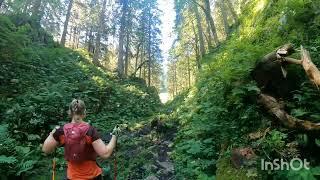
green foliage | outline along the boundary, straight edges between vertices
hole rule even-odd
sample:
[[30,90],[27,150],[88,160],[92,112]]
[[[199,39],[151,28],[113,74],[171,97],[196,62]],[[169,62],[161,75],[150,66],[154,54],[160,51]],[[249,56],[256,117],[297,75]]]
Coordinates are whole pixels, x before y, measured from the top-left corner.
[[[191,88],[181,103],[177,105],[175,113],[180,122],[180,129],[176,138],[174,155],[178,177],[190,177],[196,180],[202,173],[210,176],[215,174],[217,160],[222,152],[228,153],[230,149],[240,146],[248,146],[253,144],[246,137],[249,133],[261,128],[271,127],[273,118],[266,111],[257,104],[256,96],[260,91],[250,77],[250,73],[258,60],[276,48],[288,42],[294,43],[298,48],[301,44],[308,49],[315,64],[319,65],[319,10],[320,5],[318,1],[300,1],[292,0],[284,1],[262,0],[248,1],[240,17],[240,26],[229,39],[201,60],[203,69],[199,74],[195,87]],[[318,90],[312,86],[302,70],[290,67],[288,81],[292,80],[294,85],[298,86],[289,93],[289,98],[285,100],[289,112],[296,117],[310,119],[318,122],[319,103]],[[253,143],[257,149],[256,153],[273,157],[276,153],[279,157],[283,151],[290,151],[286,146],[288,141],[295,137],[288,138],[288,131],[272,130],[266,136]]]
[[230,160],[230,158],[226,157],[222,157],[218,160],[217,164],[217,168],[216,175],[217,179],[239,180],[257,180],[262,179],[259,175],[258,177],[257,171],[254,169],[248,169],[242,168],[238,169],[233,166]]
[[312,85],[309,81],[310,80],[306,80],[306,81],[302,83],[299,90],[295,90],[293,93],[293,100],[287,103],[291,111],[291,114],[296,117],[302,119],[307,119],[315,122],[319,122],[320,121],[320,117],[318,113],[320,109],[319,108],[320,105],[318,101],[314,101],[314,100],[319,98],[319,94],[317,88]]
[[24,45],[24,44],[28,42],[28,37],[27,39],[26,33],[30,27],[31,26],[25,25],[18,28],[11,22],[9,18],[2,16],[0,16],[0,33],[1,31],[0,38],[0,48],[1,50],[0,59],[5,60],[13,60],[10,58],[16,58],[20,53],[21,49]]
[[[25,144],[22,146],[16,144],[21,144],[16,140],[11,137],[13,136],[9,134],[10,132],[8,129],[8,125],[6,124],[1,124],[0,127],[0,141],[1,139],[0,153],[4,155],[0,155],[0,165],[1,169],[0,171],[2,175],[15,175],[20,176],[21,174],[22,173],[27,171],[33,168],[37,165],[39,157],[40,150],[41,149],[33,145],[32,147],[30,143],[29,144]],[[34,149],[32,150],[31,151],[31,147]],[[29,173],[26,174],[30,174],[30,171]]]
[[[310,169],[301,168],[300,170],[288,170],[280,171],[276,172],[274,179],[278,180],[282,179],[293,180],[315,180],[319,178],[320,172],[320,167],[318,166],[316,167],[310,167]],[[299,163],[295,161],[295,163],[293,163],[294,167],[299,167],[300,164]]]
[[257,143],[257,146],[262,149],[265,153],[270,154],[276,152],[280,152],[284,149],[286,144],[285,141],[287,137],[287,134],[281,132],[276,130],[272,130],[272,131],[268,133],[268,135],[264,138],[259,139],[256,143]]
[[14,157],[12,156],[6,157],[8,156],[1,155],[0,158],[0,164],[12,164],[16,162],[18,160]]

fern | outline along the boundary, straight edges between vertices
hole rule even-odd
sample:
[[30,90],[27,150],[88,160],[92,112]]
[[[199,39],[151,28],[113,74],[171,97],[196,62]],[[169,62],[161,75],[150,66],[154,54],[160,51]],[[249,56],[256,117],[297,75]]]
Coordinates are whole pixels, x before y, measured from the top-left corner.
[[18,161],[17,160],[15,157],[11,156],[7,157],[9,156],[1,155],[0,158],[0,164],[12,164]]
[[1,125],[0,126],[0,142],[2,142],[6,140],[8,135],[8,130],[7,132],[8,128],[8,125],[7,124],[3,124]]
[[25,172],[33,168],[34,166],[38,161],[36,160],[28,160],[24,162],[23,162],[18,165],[19,170],[16,175],[19,176],[21,175],[21,173]]

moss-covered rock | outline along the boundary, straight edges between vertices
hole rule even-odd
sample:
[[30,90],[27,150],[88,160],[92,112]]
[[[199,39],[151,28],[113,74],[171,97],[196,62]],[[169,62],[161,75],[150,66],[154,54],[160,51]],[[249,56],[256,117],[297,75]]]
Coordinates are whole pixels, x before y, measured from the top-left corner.
[[226,157],[221,157],[217,162],[216,179],[219,180],[258,180],[262,179],[260,175],[258,174],[257,169],[253,168],[246,168],[242,167],[238,169],[234,167],[232,163],[231,162],[230,158]]

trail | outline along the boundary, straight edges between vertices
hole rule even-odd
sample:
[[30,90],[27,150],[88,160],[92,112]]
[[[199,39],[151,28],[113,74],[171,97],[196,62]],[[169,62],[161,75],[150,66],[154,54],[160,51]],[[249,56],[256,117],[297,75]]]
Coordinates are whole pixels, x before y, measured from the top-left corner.
[[135,179],[158,180],[167,180],[174,179],[174,165],[172,159],[169,157],[172,150],[173,143],[177,130],[177,125],[173,122],[168,122],[159,116],[154,116],[135,125],[135,127],[125,129],[119,140],[117,155],[119,179]]

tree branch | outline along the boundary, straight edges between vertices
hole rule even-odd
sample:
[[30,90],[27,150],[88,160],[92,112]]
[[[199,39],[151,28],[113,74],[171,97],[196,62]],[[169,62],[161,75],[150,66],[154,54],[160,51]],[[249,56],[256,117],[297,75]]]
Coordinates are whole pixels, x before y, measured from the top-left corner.
[[300,64],[302,64],[302,60],[298,60],[293,58],[287,57],[285,57],[282,59],[289,63],[294,64],[302,65]]
[[135,72],[131,74],[131,76],[135,75],[138,70],[147,62],[150,60],[145,60],[145,61],[141,63],[135,71]]
[[301,46],[301,53],[302,65],[305,71],[311,82],[312,82],[318,87],[320,84],[320,72],[319,70],[311,60],[309,52]]
[[286,127],[292,129],[298,130],[304,132],[312,132],[316,131],[320,132],[320,123],[314,123],[310,121],[298,119],[288,114],[283,108],[284,108],[282,104],[277,101],[274,97],[262,93],[259,96],[258,102],[262,104],[269,112],[269,113],[273,115]]

